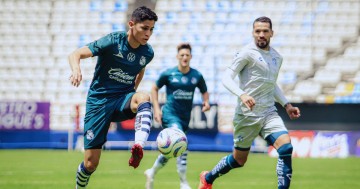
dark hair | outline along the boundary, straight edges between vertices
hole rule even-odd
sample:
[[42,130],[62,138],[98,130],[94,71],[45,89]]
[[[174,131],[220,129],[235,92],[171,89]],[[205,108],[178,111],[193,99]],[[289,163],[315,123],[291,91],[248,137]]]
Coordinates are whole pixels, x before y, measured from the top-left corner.
[[137,22],[142,22],[146,20],[154,20],[155,22],[159,19],[158,18],[155,12],[154,12],[150,9],[144,6],[143,6],[136,8],[133,12],[131,18],[132,21]]
[[190,44],[186,43],[180,43],[177,47],[178,52],[182,49],[189,49],[190,50],[190,54],[192,49]]
[[254,20],[253,24],[253,28],[256,21],[257,22],[263,22],[271,24],[270,25],[270,29],[272,29],[272,23],[271,19],[265,16],[261,16],[263,17],[260,17]]

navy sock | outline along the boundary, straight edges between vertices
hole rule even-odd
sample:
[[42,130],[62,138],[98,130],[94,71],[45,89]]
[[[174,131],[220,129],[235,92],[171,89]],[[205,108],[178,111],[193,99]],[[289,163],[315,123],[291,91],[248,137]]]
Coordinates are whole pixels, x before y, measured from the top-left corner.
[[224,157],[223,157],[214,168],[212,171],[207,174],[205,180],[206,178],[207,183],[212,184],[216,178],[217,178],[227,173],[232,169],[239,167],[241,167],[241,165],[237,163],[232,154],[229,155]]
[[76,182],[77,186],[85,188],[88,183],[89,180],[92,173],[92,172],[89,171],[85,168],[84,163],[83,161],[78,167],[76,177]]
[[278,189],[287,189],[291,186],[290,185],[292,174],[292,152],[293,148],[291,144],[289,143],[283,145],[277,150],[279,154],[278,162],[277,165],[276,170],[278,178]]

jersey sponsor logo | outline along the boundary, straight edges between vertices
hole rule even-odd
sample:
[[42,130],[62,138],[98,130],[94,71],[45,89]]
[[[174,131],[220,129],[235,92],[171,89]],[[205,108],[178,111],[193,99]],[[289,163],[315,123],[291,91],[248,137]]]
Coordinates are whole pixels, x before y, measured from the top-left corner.
[[186,77],[182,77],[181,79],[182,83],[187,83],[188,82],[188,78]]
[[127,56],[127,60],[130,62],[133,62],[135,60],[136,56],[134,53],[130,52]]
[[88,130],[86,133],[86,138],[87,140],[91,140],[94,139],[94,134],[92,130]]
[[114,68],[116,69],[111,68],[108,72],[110,80],[111,79],[113,79],[121,83],[128,84],[132,84],[135,77],[136,76],[132,76],[127,73],[123,71],[119,68]]
[[143,66],[146,64],[146,57],[142,56],[141,57],[139,63],[142,67]]
[[197,83],[197,79],[193,77],[191,80],[192,85],[193,84],[196,84]]
[[190,100],[191,100],[193,96],[193,92],[189,91],[185,91],[180,89],[177,90],[173,92],[174,99]]

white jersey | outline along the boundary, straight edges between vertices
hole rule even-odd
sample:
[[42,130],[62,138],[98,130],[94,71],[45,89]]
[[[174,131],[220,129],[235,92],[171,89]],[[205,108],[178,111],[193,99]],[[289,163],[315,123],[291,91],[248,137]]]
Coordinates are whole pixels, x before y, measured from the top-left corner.
[[240,91],[249,95],[255,99],[255,105],[251,111],[243,104],[240,98],[238,98],[238,104],[236,110],[236,114],[242,114],[246,116],[263,116],[271,112],[276,110],[275,103],[275,98],[280,104],[284,105],[287,101],[285,97],[277,85],[276,82],[283,59],[281,55],[274,49],[270,47],[270,51],[265,51],[259,48],[253,42],[246,46],[239,52],[235,56],[232,63],[229,67],[229,69],[238,74]]

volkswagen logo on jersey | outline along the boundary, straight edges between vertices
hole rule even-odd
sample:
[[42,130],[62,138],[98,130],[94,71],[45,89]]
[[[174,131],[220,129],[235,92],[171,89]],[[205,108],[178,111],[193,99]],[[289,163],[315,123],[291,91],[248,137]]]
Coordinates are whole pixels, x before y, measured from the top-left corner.
[[134,53],[130,52],[127,56],[127,60],[130,62],[133,62],[134,61],[136,57]]
[[144,66],[146,63],[146,57],[142,56],[141,57],[139,62],[141,66]]

